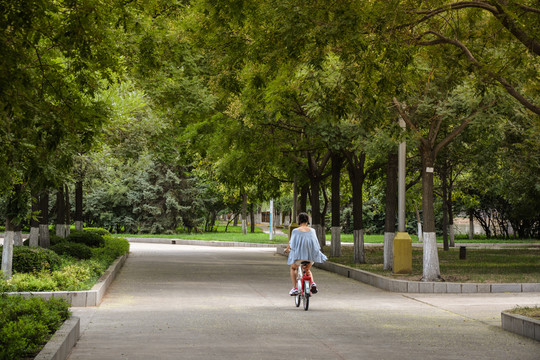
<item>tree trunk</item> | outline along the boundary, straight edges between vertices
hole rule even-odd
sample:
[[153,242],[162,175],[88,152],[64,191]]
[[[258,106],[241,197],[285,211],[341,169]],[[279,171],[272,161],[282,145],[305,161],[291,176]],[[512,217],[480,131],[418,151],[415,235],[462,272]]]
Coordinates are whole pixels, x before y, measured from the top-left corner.
[[388,155],[387,168],[385,210],[385,221],[384,244],[384,270],[393,270],[393,241],[395,234],[397,203],[397,192],[398,185],[397,181],[398,163],[398,154],[392,150]]
[[452,186],[450,186],[448,196],[448,212],[449,226],[448,224],[449,232],[449,237],[450,247],[455,247],[454,221],[452,195]]
[[255,219],[254,206],[252,202],[250,205],[250,223],[251,229],[250,227],[250,232],[253,233],[255,232]]
[[353,190],[353,196],[352,200],[353,204],[353,227],[354,251],[353,262],[358,264],[361,263],[365,263],[364,247],[363,236],[364,232],[363,225],[363,208],[362,189],[365,176],[364,172],[365,154],[363,152],[358,156],[349,153],[349,158],[348,171]]
[[311,193],[312,223],[312,227],[315,229],[319,243],[322,249],[324,245],[324,239],[321,218],[320,203],[319,194],[320,182],[320,178],[311,175],[310,179]]
[[415,209],[417,221],[417,233],[419,242],[423,242],[423,236],[422,225],[422,221],[419,210],[418,209],[415,204]]
[[343,158],[338,154],[332,154],[332,162],[331,205],[332,216],[331,233],[331,247],[330,256],[335,257],[341,257],[341,243],[340,208],[341,197],[340,194],[340,183],[341,171],[343,164]]
[[447,164],[445,160],[441,169],[442,197],[442,201],[443,223],[443,247],[444,251],[449,251],[448,232],[448,207],[447,198],[448,200],[447,192],[448,188],[447,169]]
[[300,198],[300,207],[299,212],[302,212],[306,213],[307,211],[307,201],[309,188],[308,184],[306,184],[301,187]]
[[291,217],[290,222],[292,224],[297,222],[298,212],[298,187],[296,175],[294,179],[293,190],[293,205]]
[[[24,206],[22,201],[23,187],[20,183],[13,186],[13,191],[9,194],[6,205],[6,222],[3,247],[2,252],[2,260],[0,269],[1,271],[0,276],[3,275],[5,279],[10,279],[12,274],[13,248],[17,233],[17,226],[19,226],[19,236],[20,234],[20,226],[18,218],[22,215],[24,210],[21,206]],[[22,246],[22,235],[18,241]]]
[[423,235],[424,239],[423,248],[423,281],[435,281],[440,279],[440,269],[439,262],[436,239],[434,206],[434,181],[433,177],[434,163],[434,155],[432,150],[424,142],[421,147],[422,161],[422,203],[424,224],[424,230]]
[[76,182],[75,187],[75,214],[74,218],[75,222],[75,229],[79,231],[83,231],[83,181],[81,180]]
[[469,210],[469,238],[471,241],[474,237],[474,212],[473,210]]
[[8,217],[6,220],[4,239],[3,247],[2,252],[2,257],[1,268],[2,274],[5,279],[10,279],[12,275],[13,244],[15,233],[15,227],[10,218]]
[[243,235],[247,235],[247,193],[243,193],[242,198],[242,233]]
[[71,209],[69,193],[69,189],[67,185],[65,185],[65,194],[64,192],[65,198],[65,215],[66,223],[65,229],[66,237],[70,235],[71,225]]
[[41,193],[39,203],[40,213],[38,218],[39,222],[39,243],[40,247],[44,248],[48,248],[50,245],[49,220],[49,195],[48,190],[45,190]]
[[56,208],[57,212],[56,225],[56,235],[65,239],[66,235],[66,231],[65,210],[65,204],[63,186],[60,186],[57,191],[56,198]]
[[39,222],[37,218],[39,211],[39,193],[32,193],[32,212],[30,222],[30,233],[28,241],[30,247],[39,247]]
[[15,228],[15,230],[13,242],[14,246],[23,246],[22,228],[21,225],[16,225]]

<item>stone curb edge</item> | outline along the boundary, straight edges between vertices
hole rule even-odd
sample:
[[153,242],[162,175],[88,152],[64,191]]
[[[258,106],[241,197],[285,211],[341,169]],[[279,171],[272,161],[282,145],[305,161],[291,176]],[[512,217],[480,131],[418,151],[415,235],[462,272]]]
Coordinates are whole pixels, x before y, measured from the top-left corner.
[[540,341],[540,320],[538,320],[524,316],[516,314],[511,314],[507,312],[501,312],[501,318],[502,328],[507,331],[539,341]]
[[154,243],[165,244],[188,245],[204,246],[227,247],[259,247],[274,248],[280,245],[273,244],[253,243],[241,242],[219,241],[192,240],[175,239],[167,238],[138,238],[128,237],[126,238],[129,242],[142,243]]
[[[316,263],[315,266],[322,269],[374,286],[387,291],[405,293],[468,293],[504,293],[509,292],[513,293],[528,292],[540,292],[540,283],[504,283],[494,284],[472,283],[434,282],[429,282],[402,280],[393,279],[378,275],[362,270],[330,262]],[[277,246],[275,251],[279,254],[284,255],[285,246]]]
[[33,360],[66,360],[77,342],[80,336],[80,318],[72,316],[64,322],[64,323],[55,333],[40,352]]
[[56,298],[64,298],[69,303],[71,307],[85,307],[98,306],[101,302],[108,288],[124,264],[129,254],[126,254],[116,259],[100,278],[97,283],[93,286],[91,290],[83,291],[62,291],[40,292],[11,292],[6,295],[21,295],[26,298],[33,297],[40,297],[45,299]]

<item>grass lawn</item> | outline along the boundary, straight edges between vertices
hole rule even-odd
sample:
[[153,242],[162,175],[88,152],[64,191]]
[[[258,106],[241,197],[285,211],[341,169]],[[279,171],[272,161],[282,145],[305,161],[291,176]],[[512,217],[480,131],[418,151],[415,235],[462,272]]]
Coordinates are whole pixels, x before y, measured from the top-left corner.
[[[269,235],[262,232],[262,230],[258,227],[255,228],[255,233],[251,233],[248,226],[248,235],[242,235],[241,226],[234,226],[230,225],[225,233],[225,225],[219,225],[216,232],[204,233],[184,233],[161,235],[163,234],[116,234],[113,236],[126,237],[153,238],[165,238],[190,240],[219,241],[246,242],[259,243],[278,244],[287,243],[288,239],[284,236],[275,235],[272,241],[269,240]],[[521,243],[538,243],[540,240],[528,239],[513,240],[505,239],[480,239],[476,238],[472,240],[458,237],[455,241],[456,245],[463,243],[512,243],[513,241]],[[384,235],[369,234],[364,236],[365,243],[375,243],[384,244]],[[341,234],[341,241],[344,243],[353,243],[353,234]],[[418,237],[411,234],[413,243],[418,243]],[[330,241],[331,237],[328,233],[325,240]],[[437,242],[442,243],[442,237],[440,237]],[[287,229],[282,229],[281,232],[287,232]]]
[[[454,282],[492,283],[513,282],[540,282],[540,249],[517,249],[513,248],[497,249],[467,249],[467,260],[459,260],[459,248],[452,248],[448,251],[438,250],[440,264],[441,276],[445,281]],[[409,275],[393,275],[391,271],[383,270],[383,247],[375,247],[365,248],[367,264],[352,264],[353,252],[352,247],[343,246],[342,251],[342,257],[329,259],[330,261],[379,274],[385,276],[397,279],[410,280],[420,280],[422,276],[422,249],[413,248],[413,273]],[[329,256],[329,247],[325,247],[324,252]]]
[[525,316],[539,320],[540,320],[540,307],[518,307],[511,310],[508,310],[507,312],[520,315]]
[[269,234],[264,234],[260,228],[256,227],[254,233],[250,233],[250,229],[248,226],[248,234],[243,235],[241,226],[229,226],[226,233],[225,230],[225,226],[217,226],[217,232],[201,233],[184,233],[163,235],[161,234],[119,234],[113,236],[126,237],[151,238],[165,238],[189,240],[218,241],[243,242],[250,243],[256,243],[279,244],[287,243],[288,239],[287,237],[274,235],[272,241],[269,240]]

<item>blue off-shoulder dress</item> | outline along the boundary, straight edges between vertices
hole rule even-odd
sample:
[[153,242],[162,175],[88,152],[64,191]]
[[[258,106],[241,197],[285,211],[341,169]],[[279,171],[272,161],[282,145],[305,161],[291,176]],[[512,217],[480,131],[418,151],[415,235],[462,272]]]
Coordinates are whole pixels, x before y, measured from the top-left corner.
[[291,265],[297,260],[306,260],[321,263],[327,260],[327,257],[319,250],[321,249],[314,228],[307,232],[300,231],[299,229],[293,229],[291,236],[290,242],[289,242],[291,250],[288,257],[288,264]]

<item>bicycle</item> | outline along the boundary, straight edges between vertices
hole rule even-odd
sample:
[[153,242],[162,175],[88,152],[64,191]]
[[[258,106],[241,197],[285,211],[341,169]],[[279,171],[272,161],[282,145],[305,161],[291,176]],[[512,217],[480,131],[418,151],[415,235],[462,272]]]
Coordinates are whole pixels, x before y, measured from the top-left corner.
[[299,307],[301,302],[303,303],[303,307],[306,312],[309,307],[309,299],[311,296],[311,292],[310,285],[312,277],[308,275],[307,276],[305,268],[307,264],[314,263],[311,261],[301,260],[297,260],[296,263],[299,266],[297,270],[297,287],[298,291],[295,297],[295,303],[296,307]]

